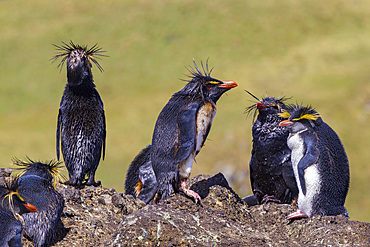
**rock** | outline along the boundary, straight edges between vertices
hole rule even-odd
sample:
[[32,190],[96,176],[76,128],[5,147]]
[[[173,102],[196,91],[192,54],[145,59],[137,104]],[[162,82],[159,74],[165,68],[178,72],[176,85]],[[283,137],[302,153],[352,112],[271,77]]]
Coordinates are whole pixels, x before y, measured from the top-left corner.
[[[286,219],[286,215],[295,211],[295,207],[288,205],[271,203],[249,207],[230,187],[224,176],[220,173],[212,177],[201,175],[190,179],[188,183],[189,187],[199,193],[202,198],[201,204],[195,204],[193,200],[182,194],[176,194],[167,199],[156,204],[145,205],[142,201],[114,190],[100,187],[87,187],[80,190],[64,185],[59,185],[58,189],[66,199],[66,205],[62,218],[62,223],[57,230],[58,240],[54,246],[181,246],[304,246],[355,246],[370,246],[370,223],[352,221],[342,216],[316,216],[306,219],[291,221]],[[28,240],[24,238],[24,246],[33,246]]]

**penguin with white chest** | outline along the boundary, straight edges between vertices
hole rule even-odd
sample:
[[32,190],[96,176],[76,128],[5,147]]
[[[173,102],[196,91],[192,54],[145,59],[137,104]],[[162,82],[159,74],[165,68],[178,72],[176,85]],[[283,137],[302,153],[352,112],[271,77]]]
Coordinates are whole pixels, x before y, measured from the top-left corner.
[[290,132],[287,143],[292,152],[291,155],[291,160],[299,191],[298,198],[298,210],[294,213],[288,215],[288,219],[306,217],[310,217],[314,215],[347,215],[348,213],[344,205],[349,186],[349,165],[347,156],[343,146],[338,136],[331,127],[326,124],[315,110],[311,106],[305,107],[297,105],[288,107],[288,110],[280,114],[281,117],[288,119],[281,122],[279,126],[285,126]]
[[147,203],[154,199],[157,201],[166,199],[174,192],[182,191],[188,196],[195,199],[196,202],[202,200],[196,192],[191,190],[187,187],[186,182],[190,175],[195,156],[199,153],[207,137],[216,113],[216,103],[221,96],[230,89],[238,85],[232,81],[222,81],[211,77],[208,69],[208,65],[201,71],[194,62],[194,69],[189,70],[192,74],[191,79],[185,87],[173,95],[169,101],[164,107],[160,113],[156,122],[151,145],[142,151],[134,160],[131,164],[127,173],[125,186],[127,194],[131,194],[143,200]]

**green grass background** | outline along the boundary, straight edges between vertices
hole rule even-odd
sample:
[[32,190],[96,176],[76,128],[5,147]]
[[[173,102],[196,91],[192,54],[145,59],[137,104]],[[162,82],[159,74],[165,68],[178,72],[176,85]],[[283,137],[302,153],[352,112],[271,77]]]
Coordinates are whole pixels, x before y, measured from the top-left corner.
[[91,45],[98,43],[110,56],[99,61],[106,72],[100,73],[97,68],[93,68],[95,82],[105,105],[107,124],[107,152],[97,171],[97,177],[105,187],[112,187],[122,191],[128,165],[138,152],[151,141],[153,129],[157,116],[172,94],[186,85],[179,79],[184,79],[188,73],[184,66],[191,65],[193,58],[197,61],[209,59],[210,66],[214,68],[213,77],[223,80],[235,80],[239,86],[231,90],[219,100],[217,114],[207,142],[194,165],[192,175],[224,173],[231,185],[241,197],[251,193],[248,164],[250,156],[252,119],[244,114],[245,109],[250,103],[251,97],[243,90],[249,90],[259,97],[265,94],[293,96],[292,101],[312,105],[320,112],[324,119],[340,136],[350,159],[351,179],[350,189],[346,203],[351,219],[370,222],[370,144],[369,118],[370,114],[370,1],[361,0],[351,1],[326,0],[248,1],[229,0],[197,1],[193,0],[171,1],[127,1],[66,0],[60,1],[26,0],[1,0],[0,5],[0,167],[9,167],[11,157],[23,158],[27,155],[33,159],[45,161],[55,158],[55,133],[58,108],[66,80],[66,68],[60,73],[56,63],[52,64],[50,58],[57,53],[52,45],[72,40],[76,43]]

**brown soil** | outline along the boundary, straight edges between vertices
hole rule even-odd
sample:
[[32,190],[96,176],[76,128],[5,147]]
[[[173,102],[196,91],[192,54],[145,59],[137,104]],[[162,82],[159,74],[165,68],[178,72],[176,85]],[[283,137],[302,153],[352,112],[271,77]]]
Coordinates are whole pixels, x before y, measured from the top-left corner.
[[[64,185],[59,185],[58,190],[64,196],[66,203],[57,234],[54,246],[203,246],[370,246],[370,223],[352,221],[342,216],[315,216],[308,219],[303,219],[292,221],[286,219],[286,215],[296,210],[295,206],[271,203],[249,207],[229,186],[223,175],[219,173],[213,177],[200,175],[189,180],[189,184],[193,190],[197,191],[203,199],[201,205],[195,204],[193,200],[181,194],[174,195],[168,199],[157,204],[146,205],[140,201],[111,189],[99,187],[87,187],[80,190]],[[33,246],[29,240],[24,239],[24,246]]]

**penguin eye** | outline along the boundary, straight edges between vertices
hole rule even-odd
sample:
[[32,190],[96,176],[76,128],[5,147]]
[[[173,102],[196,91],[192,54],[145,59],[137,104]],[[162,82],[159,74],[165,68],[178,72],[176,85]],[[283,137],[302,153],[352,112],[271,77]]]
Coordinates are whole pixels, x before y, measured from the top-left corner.
[[211,87],[207,87],[207,88],[209,91]]

